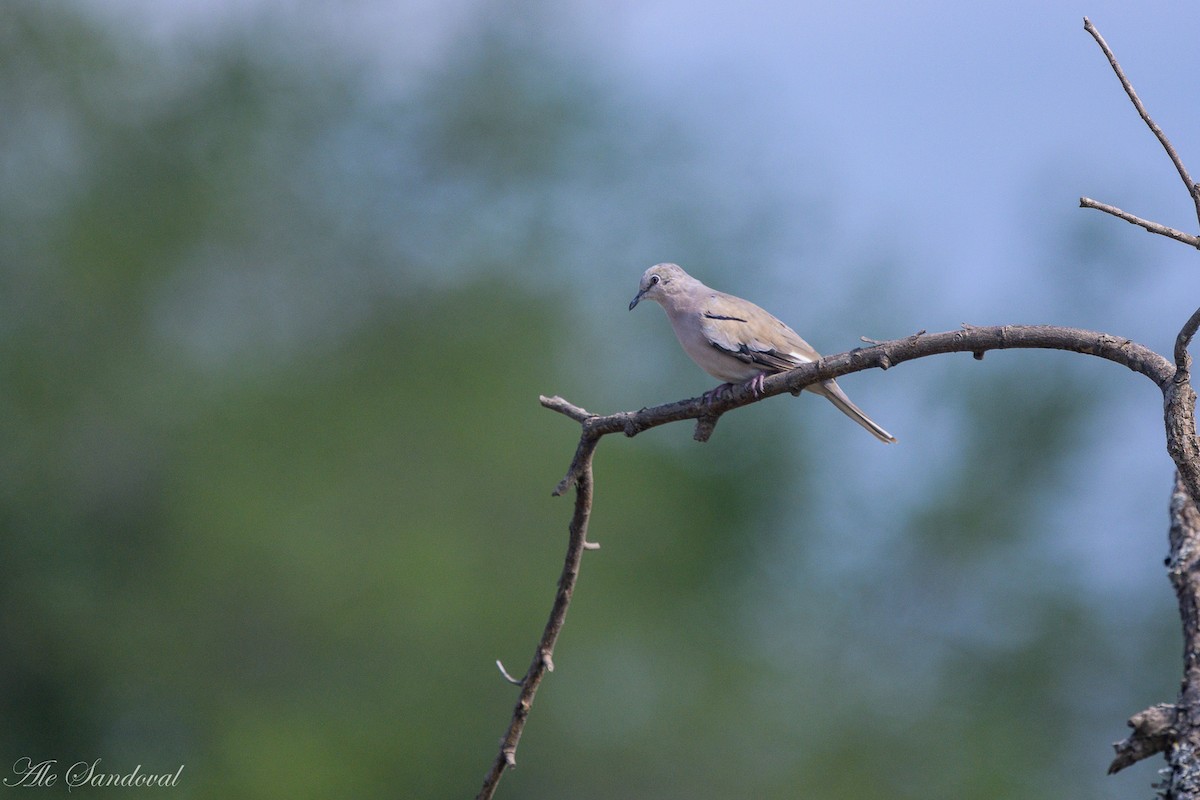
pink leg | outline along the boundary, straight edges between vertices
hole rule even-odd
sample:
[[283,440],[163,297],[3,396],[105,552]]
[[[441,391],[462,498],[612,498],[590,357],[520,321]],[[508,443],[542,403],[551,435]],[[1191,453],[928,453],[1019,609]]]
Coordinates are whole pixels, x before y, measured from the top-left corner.
[[[705,402],[711,404],[723,395],[732,391],[735,384],[726,382],[720,385],[711,390],[705,392],[702,398]],[[760,373],[739,385],[747,387],[756,399],[762,396],[763,389],[763,382],[767,373]]]

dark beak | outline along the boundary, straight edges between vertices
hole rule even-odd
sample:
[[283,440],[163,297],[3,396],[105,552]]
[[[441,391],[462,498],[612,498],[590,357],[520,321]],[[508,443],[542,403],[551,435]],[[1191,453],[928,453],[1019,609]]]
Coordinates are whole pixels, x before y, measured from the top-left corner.
[[629,310],[633,310],[638,304],[645,292],[645,290],[640,290],[635,296],[632,300],[628,306]]

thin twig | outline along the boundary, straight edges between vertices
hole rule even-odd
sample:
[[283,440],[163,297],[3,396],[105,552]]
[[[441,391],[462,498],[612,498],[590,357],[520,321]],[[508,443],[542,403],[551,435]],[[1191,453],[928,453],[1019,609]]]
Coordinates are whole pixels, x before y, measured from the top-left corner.
[[1174,165],[1194,204],[1198,223],[1200,223],[1200,187],[1194,182],[1175,149],[1165,134],[1150,116],[1106,41],[1089,19],[1084,17],[1084,29],[1092,36],[1103,51],[1126,93],[1140,116],[1158,140]]
[[[515,766],[515,753],[534,699],[544,675],[554,669],[553,652],[562,629],[578,576],[583,552],[590,548],[586,538],[593,498],[593,477],[591,463],[597,439],[589,439],[590,446],[578,449],[576,457],[583,461],[575,482],[576,494],[574,510],[569,529],[569,542],[552,609],[530,666],[524,678],[519,683],[522,688],[506,733],[500,743],[500,749],[477,795],[477,800],[491,800],[505,770]],[[512,680],[500,667],[505,677]]]
[[1175,378],[1176,382],[1187,381],[1191,362],[1188,349],[1192,340],[1200,327],[1200,308],[1198,308],[1187,321],[1177,335],[1174,350],[1174,356],[1177,372]]
[[585,409],[575,405],[558,396],[548,397],[544,396],[540,396],[539,401],[545,407],[563,414],[578,422],[583,422],[593,415]]
[[597,417],[590,415],[580,422],[584,430],[577,447],[576,453],[566,474],[553,491],[552,496],[561,496],[577,483],[581,472],[586,468],[590,468],[591,453],[594,449],[598,440],[598,436],[589,435],[587,428],[588,422]]
[[1200,236],[1189,234],[1136,216],[1114,206],[1096,201],[1087,197],[1080,197],[1080,207],[1094,209],[1107,213],[1130,223],[1141,227],[1151,233],[1162,235],[1193,247],[1200,249]]

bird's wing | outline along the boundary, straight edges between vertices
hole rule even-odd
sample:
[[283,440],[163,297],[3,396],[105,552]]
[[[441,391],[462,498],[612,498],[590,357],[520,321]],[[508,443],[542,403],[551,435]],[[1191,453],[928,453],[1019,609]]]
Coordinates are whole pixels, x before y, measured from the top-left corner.
[[731,295],[713,292],[700,307],[701,330],[712,346],[744,362],[772,372],[784,371],[820,358],[819,354],[789,327],[765,310],[750,302]]

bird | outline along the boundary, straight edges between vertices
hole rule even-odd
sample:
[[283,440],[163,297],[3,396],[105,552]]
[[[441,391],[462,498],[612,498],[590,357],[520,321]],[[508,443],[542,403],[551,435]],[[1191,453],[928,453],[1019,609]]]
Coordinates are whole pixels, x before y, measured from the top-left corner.
[[[663,308],[683,349],[699,367],[724,383],[704,394],[708,402],[738,384],[745,384],[756,395],[761,394],[763,378],[821,359],[820,354],[791,328],[767,311],[747,300],[712,289],[673,263],[661,263],[648,268],[641,277],[638,291],[628,306],[631,311],[644,299],[656,302]],[[803,388],[825,397],[842,412],[885,443],[895,443],[897,439],[872,420],[848,398],[835,380],[829,379]]]

